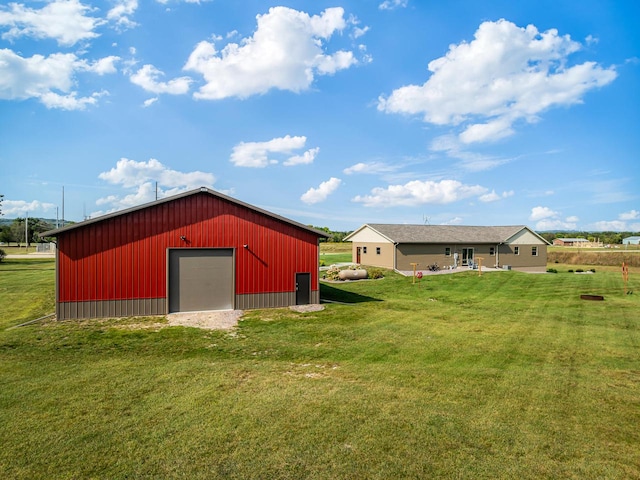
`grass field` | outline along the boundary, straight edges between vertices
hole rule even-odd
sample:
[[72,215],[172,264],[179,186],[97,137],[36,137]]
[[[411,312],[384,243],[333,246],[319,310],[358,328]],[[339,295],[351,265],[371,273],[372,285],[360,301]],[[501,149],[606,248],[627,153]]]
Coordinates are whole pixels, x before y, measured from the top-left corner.
[[[17,328],[9,327],[53,310],[53,260],[12,260],[0,269],[0,477],[16,479],[137,478],[339,478],[524,478],[640,478],[640,326],[640,271],[631,271],[629,286],[633,295],[623,295],[620,271],[597,268],[594,275],[567,274],[565,265],[556,265],[562,273],[539,275],[505,272],[486,273],[481,278],[472,272],[424,277],[418,284],[390,272],[383,280],[322,285],[322,298],[333,300],[322,312],[302,314],[283,309],[248,311],[235,331],[226,332],[167,326],[162,317],[91,321],[43,322]],[[603,294],[605,302],[588,302],[579,299],[581,293]]]

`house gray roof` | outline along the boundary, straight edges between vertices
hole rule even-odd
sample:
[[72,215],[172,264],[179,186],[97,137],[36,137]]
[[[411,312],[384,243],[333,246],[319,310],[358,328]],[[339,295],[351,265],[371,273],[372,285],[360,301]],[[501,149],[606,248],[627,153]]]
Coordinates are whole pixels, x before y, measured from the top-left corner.
[[542,241],[549,243],[526,226],[460,226],[438,225],[414,225],[392,224],[368,224],[366,225],[395,243],[503,243],[524,229],[528,230]]

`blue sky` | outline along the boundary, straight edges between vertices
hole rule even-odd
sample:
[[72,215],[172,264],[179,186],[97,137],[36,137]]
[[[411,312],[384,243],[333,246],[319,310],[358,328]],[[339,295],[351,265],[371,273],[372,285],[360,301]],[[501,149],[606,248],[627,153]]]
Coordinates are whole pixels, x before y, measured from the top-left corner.
[[65,193],[65,218],[75,221],[151,201],[158,185],[160,197],[205,186],[303,223],[350,231],[365,223],[492,225],[526,224],[538,230],[640,230],[640,28],[640,1],[423,1],[413,0],[305,1],[68,0],[18,1],[0,4],[0,191],[4,195],[3,212],[7,218],[26,215],[53,218],[61,214],[63,185]]

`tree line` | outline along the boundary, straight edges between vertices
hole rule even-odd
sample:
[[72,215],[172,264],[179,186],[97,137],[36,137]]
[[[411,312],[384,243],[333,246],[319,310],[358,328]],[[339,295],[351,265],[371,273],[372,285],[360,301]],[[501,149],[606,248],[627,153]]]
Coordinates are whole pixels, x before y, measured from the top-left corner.
[[41,242],[39,234],[46,231],[54,229],[55,225],[46,220],[38,218],[28,218],[27,225],[25,229],[25,218],[17,218],[12,220],[10,224],[5,224],[0,227],[0,242],[9,246],[13,243],[20,244],[24,243],[28,244]]

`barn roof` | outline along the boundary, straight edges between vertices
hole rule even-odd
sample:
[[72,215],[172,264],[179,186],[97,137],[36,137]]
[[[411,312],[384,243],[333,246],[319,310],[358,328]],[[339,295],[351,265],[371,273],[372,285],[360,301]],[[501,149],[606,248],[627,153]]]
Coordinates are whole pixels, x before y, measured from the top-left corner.
[[330,237],[327,233],[313,228],[241,201],[205,187],[201,187],[193,190],[130,208],[111,213],[56,229],[44,232],[39,235],[42,237],[56,237],[63,233],[77,229],[92,224],[101,222],[111,218],[117,217],[165,203],[169,203],[179,199],[204,193],[243,207],[287,224],[294,226],[312,233],[320,237]]
[[395,243],[504,243],[523,230],[529,231],[543,242],[549,244],[546,240],[525,226],[479,226],[425,225],[387,224],[366,224],[346,237],[345,240],[365,228],[370,228]]
[[560,240],[564,242],[589,242],[587,239],[583,238],[557,238],[557,240]]

